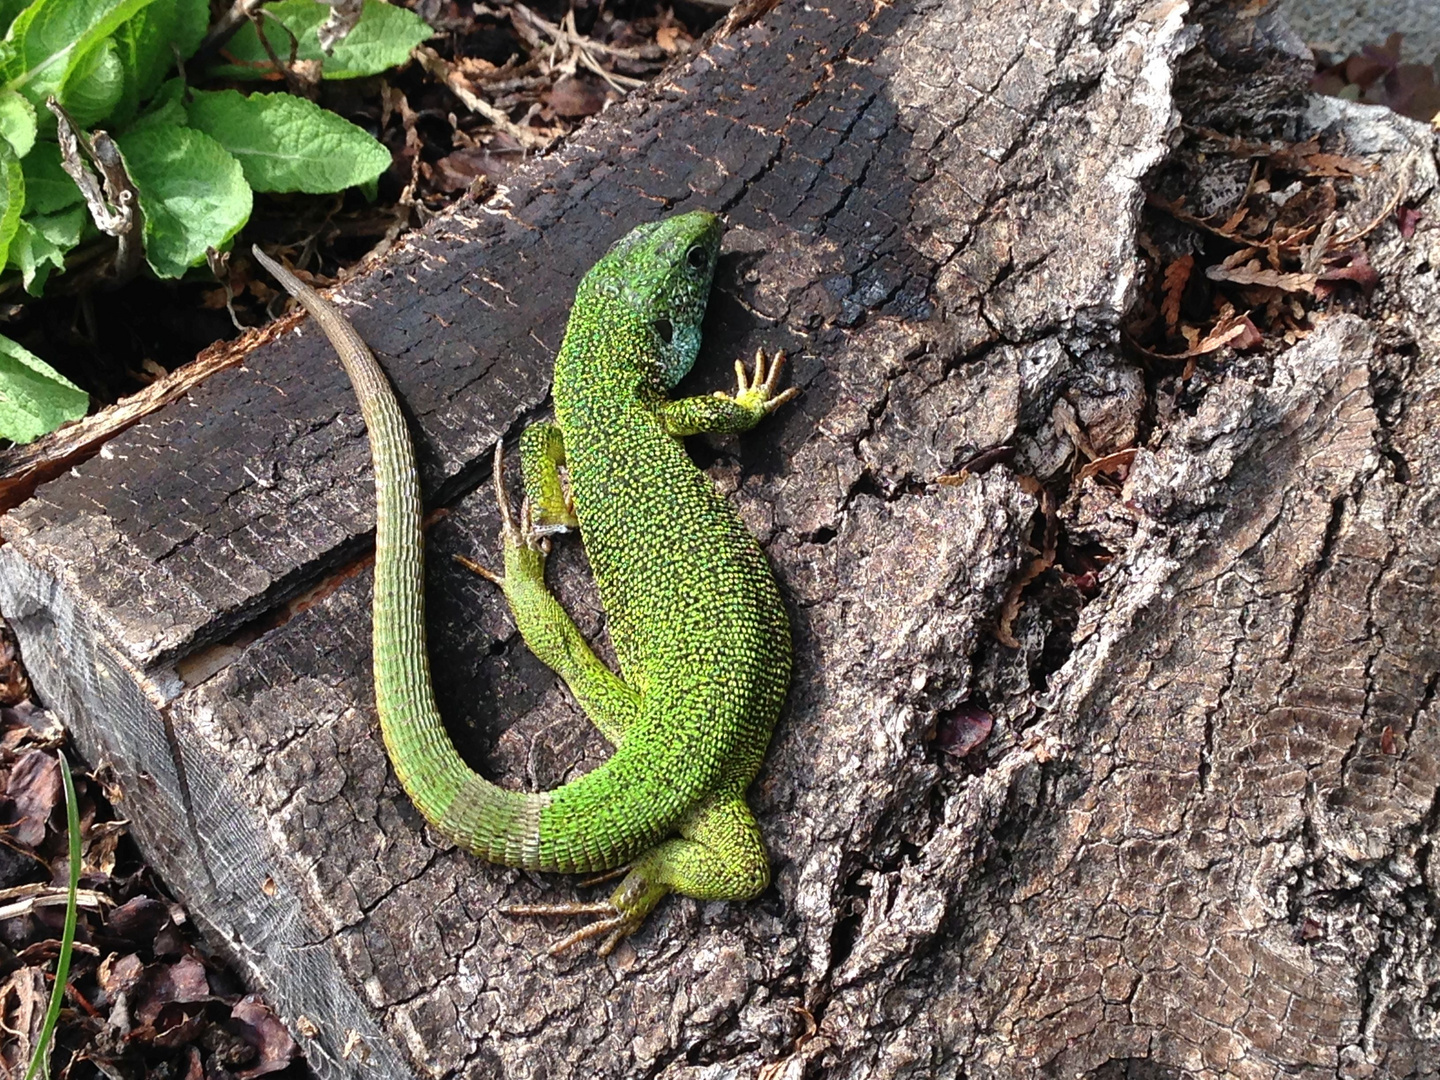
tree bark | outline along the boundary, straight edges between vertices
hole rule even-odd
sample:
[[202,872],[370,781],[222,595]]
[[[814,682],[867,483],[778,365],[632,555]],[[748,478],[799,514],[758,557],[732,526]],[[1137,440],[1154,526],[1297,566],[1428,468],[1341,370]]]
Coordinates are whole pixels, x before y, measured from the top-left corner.
[[[672,209],[723,208],[731,225],[695,391],[724,387],[732,357],[786,345],[803,395],[752,435],[694,447],[766,546],[790,605],[798,662],[788,707],[752,795],[776,868],[772,889],[747,906],[670,899],[610,958],[545,956],[557,928],[498,914],[504,903],[587,897],[578,884],[479,864],[429,835],[392,778],[375,728],[368,668],[370,478],[357,410],[326,344],[310,329],[261,348],[123,434],[3,520],[0,602],[19,632],[35,682],[92,759],[116,766],[138,839],[197,918],[296,1029],[319,1076],[872,1077],[1435,1077],[1440,909],[1436,619],[1437,243],[1434,146],[1421,127],[1337,102],[1306,104],[1283,27],[1216,9],[1187,29],[1184,6],[900,0],[737,12],[694,60],[521,173],[503,196],[444,216],[343,293],[413,413],[436,517],[429,535],[430,628],[440,703],[472,763],[508,784],[549,788],[603,760],[604,744],[515,635],[497,594],[449,557],[495,561],[489,448],[543,409],[550,361],[577,276],[629,226]],[[1381,206],[1404,176],[1421,224],[1407,241],[1388,220],[1374,234],[1374,317],[1331,316],[1304,339],[1166,398],[1117,345],[1136,279],[1142,179],[1164,161],[1177,129],[1176,71],[1188,121],[1246,118],[1300,137],[1327,128],[1382,165],[1364,189]],[[1080,439],[1099,452],[1140,443],[1125,489],[1075,477],[1055,520],[1070,542],[1113,555],[1094,598],[1068,617],[1013,595],[1031,574],[1045,518],[1030,478],[1066,477]],[[594,636],[604,625],[576,543],[564,542],[552,575],[564,601]],[[995,728],[978,749],[964,735],[988,719]]]

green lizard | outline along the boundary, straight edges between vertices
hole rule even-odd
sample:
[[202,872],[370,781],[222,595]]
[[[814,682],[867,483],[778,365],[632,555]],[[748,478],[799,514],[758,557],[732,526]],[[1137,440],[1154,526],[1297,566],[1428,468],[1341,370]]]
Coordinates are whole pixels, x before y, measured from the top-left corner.
[[[697,211],[638,227],[614,245],[581,281],[554,371],[555,422],[527,427],[519,441],[525,498],[518,525],[501,484],[501,445],[495,451],[495,483],[502,516],[503,576],[481,571],[502,587],[519,630],[534,654],[559,674],[615,752],[602,766],[548,793],[505,791],[469,769],[456,752],[435,705],[425,641],[420,496],[411,442],[393,390],[357,332],[329,303],[256,248],[255,257],[304,305],[337,350],[359,400],[371,442],[377,502],[373,637],[374,681],[382,735],[399,780],[423,816],[445,837],[489,861],[536,870],[592,873],[621,869],[626,875],[607,903],[513,906],[509,915],[596,915],[595,920],[554,945],[553,953],[602,934],[605,956],[671,891],[702,899],[745,900],[769,884],[768,856],[744,792],[758,770],[786,692],[792,663],[788,619],[765,557],[732,508],[689,459],[680,440],[693,433],[746,431],[798,391],[774,392],[784,353],[769,362],[758,352],[752,378],[737,361],[738,392],[669,400],[665,394],[690,370],[696,358],[723,226],[714,214]],[[550,534],[578,527],[605,609],[622,676],[602,664],[543,582]]]

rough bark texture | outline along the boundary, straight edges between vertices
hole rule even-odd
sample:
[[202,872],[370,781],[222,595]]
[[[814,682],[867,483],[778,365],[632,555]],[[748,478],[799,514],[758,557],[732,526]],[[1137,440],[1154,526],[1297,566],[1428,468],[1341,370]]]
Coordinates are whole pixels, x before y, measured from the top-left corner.
[[[1352,149],[1388,162],[1370,185],[1382,205],[1403,169],[1424,219],[1408,243],[1387,222],[1376,237],[1379,318],[1332,317],[1297,346],[1204,384],[1181,409],[1160,409],[1116,341],[1133,283],[1142,176],[1162,161],[1175,128],[1171,78],[1193,44],[1183,5],[929,2],[781,6],[714,39],[701,58],[520,175],[505,198],[445,217],[345,294],[415,414],[440,519],[430,533],[432,647],[442,705],[473,762],[506,782],[547,788],[602,759],[601,740],[518,641],[492,588],[455,567],[452,552],[493,560],[494,503],[483,482],[490,444],[543,407],[548,366],[576,276],[627,226],[670,208],[722,207],[732,225],[696,388],[723,386],[730,359],[764,343],[795,347],[802,398],[745,440],[695,448],[766,544],[791,607],[799,662],[790,703],[753,796],[776,866],[775,885],[753,905],[669,901],[608,961],[544,956],[555,928],[497,915],[497,904],[578,895],[576,884],[481,865],[429,837],[391,777],[374,724],[368,669],[369,570],[361,561],[372,507],[362,430],[337,366],[308,329],[211,378],[4,519],[0,603],[19,630],[35,680],[93,757],[116,764],[140,839],[193,911],[298,1029],[320,1076],[1223,1077],[1436,1076],[1440,914],[1437,590],[1440,398],[1434,270],[1440,263],[1433,147],[1422,130],[1335,103],[1286,120],[1292,130],[1347,124]],[[1146,438],[1124,492],[1078,480],[1060,514],[1069,533],[1117,556],[1074,631],[1024,606],[1009,649],[993,640],[996,611],[1030,559],[1037,504],[1016,475],[1054,475],[1075,450],[1056,406],[1102,451]],[[1250,53],[1280,60],[1226,67],[1236,29],[1213,30],[1189,68],[1195,113],[1295,108],[1266,82],[1285,68],[1282,31],[1242,20]],[[982,700],[997,725],[984,749],[955,764],[935,738]],[[603,628],[574,543],[562,545],[554,580],[584,627]],[[1013,446],[1013,462],[952,486],[937,479],[997,444]]]

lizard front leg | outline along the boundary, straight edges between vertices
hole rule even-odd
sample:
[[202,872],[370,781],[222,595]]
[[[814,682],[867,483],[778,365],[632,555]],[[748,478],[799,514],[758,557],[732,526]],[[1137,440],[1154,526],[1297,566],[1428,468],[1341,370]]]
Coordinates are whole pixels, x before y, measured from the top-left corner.
[[794,386],[776,395],[778,378],[787,356],[780,350],[768,362],[763,349],[756,352],[754,378],[748,375],[742,362],[736,361],[737,390],[734,395],[719,393],[660,402],[658,411],[667,431],[678,438],[701,433],[736,433],[750,430],[766,416],[795,397],[800,391]]

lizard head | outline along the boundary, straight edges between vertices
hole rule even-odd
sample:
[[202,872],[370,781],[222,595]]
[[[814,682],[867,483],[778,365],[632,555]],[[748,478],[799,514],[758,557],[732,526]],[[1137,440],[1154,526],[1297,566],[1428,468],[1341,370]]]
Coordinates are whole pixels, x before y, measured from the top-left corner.
[[718,217],[709,211],[694,211],[636,227],[612,246],[586,275],[580,291],[594,290],[619,303],[622,318],[634,317],[651,337],[656,364],[653,375],[663,388],[669,390],[691,369],[699,352],[703,317],[719,251],[722,226]]

